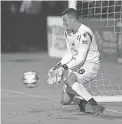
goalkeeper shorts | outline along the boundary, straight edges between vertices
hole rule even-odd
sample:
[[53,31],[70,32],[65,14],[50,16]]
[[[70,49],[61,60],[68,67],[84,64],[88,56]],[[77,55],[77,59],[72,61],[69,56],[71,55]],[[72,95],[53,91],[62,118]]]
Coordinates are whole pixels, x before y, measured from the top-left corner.
[[[70,70],[69,74],[72,73],[73,73],[77,76],[77,80],[78,82],[83,84],[83,85],[89,82],[94,80],[97,76],[99,72],[100,68],[100,63],[88,63],[84,64],[78,71],[72,71]],[[84,70],[84,73],[80,73],[80,70]]]
[[[83,84],[84,85],[90,82],[91,81],[93,81],[97,76],[99,72],[100,68],[100,63],[87,63],[83,65],[80,69],[76,71],[70,70],[69,69],[69,74],[68,74],[69,76],[72,72],[73,73],[77,76],[77,82]],[[64,84],[63,90],[65,93],[65,90],[67,86]],[[82,75],[82,72],[81,74],[79,70],[82,70],[83,68],[84,72]]]

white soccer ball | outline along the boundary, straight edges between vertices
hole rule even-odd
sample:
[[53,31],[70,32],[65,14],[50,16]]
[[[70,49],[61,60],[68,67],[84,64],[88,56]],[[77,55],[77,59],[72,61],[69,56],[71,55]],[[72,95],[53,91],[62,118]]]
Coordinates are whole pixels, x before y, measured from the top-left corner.
[[27,71],[29,72],[25,72],[23,75],[23,81],[24,85],[28,87],[28,88],[32,88],[37,86],[39,83],[39,78],[36,72],[32,71]]

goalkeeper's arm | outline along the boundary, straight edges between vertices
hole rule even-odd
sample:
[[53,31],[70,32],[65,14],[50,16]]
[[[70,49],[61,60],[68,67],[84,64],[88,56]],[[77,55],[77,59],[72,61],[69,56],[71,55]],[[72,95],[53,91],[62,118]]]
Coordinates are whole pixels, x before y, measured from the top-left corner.
[[66,64],[67,68],[74,70],[76,70],[80,68],[82,66],[83,66],[87,57],[87,53],[88,54],[91,42],[91,36],[90,38],[89,34],[86,33],[84,38],[84,36],[82,36],[82,44],[79,46],[78,51],[78,55],[74,57],[73,58],[70,62]]
[[73,58],[72,59],[72,55],[70,51],[69,45],[67,43],[67,52],[61,60],[61,61],[54,66],[54,68],[58,68],[65,64],[69,63]]
[[61,62],[62,65],[66,64],[70,61],[72,60],[72,55],[70,51],[70,48],[67,42],[66,46],[67,44],[67,52],[60,62]]
[[69,55],[68,51],[59,63],[58,63],[54,66],[54,70],[57,68],[61,67],[62,65],[66,64],[72,60],[73,59],[71,55],[70,53]]
[[[61,67],[62,65],[66,64],[72,60],[72,56],[69,45],[67,42],[66,40],[67,52],[60,62],[55,65],[54,67],[57,68]],[[64,35],[67,39],[67,31],[65,29],[64,34]]]

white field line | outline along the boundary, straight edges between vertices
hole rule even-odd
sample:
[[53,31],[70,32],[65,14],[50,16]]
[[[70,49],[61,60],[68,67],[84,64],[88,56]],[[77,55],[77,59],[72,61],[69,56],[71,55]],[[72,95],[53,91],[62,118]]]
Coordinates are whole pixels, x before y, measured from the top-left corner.
[[42,99],[48,100],[56,102],[58,102],[60,101],[52,98],[47,97],[43,97],[41,96],[28,93],[20,92],[12,90],[4,89],[0,89],[7,92],[16,93],[17,94],[29,96]]
[[[22,92],[20,92],[12,90],[4,89],[0,89],[7,92],[9,92],[14,93],[22,95],[25,95],[37,98],[48,100],[56,102],[58,102],[60,101],[52,98],[44,97],[37,95],[30,94]],[[114,112],[112,113],[122,114],[122,112],[116,110],[110,109],[104,109],[107,111]],[[77,97],[77,98],[82,99],[82,98]]]

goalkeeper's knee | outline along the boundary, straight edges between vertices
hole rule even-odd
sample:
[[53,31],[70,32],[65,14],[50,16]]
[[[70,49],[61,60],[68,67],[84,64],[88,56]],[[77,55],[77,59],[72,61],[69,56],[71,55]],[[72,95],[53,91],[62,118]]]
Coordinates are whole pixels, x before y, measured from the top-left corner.
[[72,88],[72,86],[77,80],[77,79],[76,75],[72,73],[72,74],[69,75],[64,82],[66,85]]
[[68,94],[75,95],[76,95],[76,93],[73,89],[72,91],[72,88],[68,86],[66,87],[66,91]]

